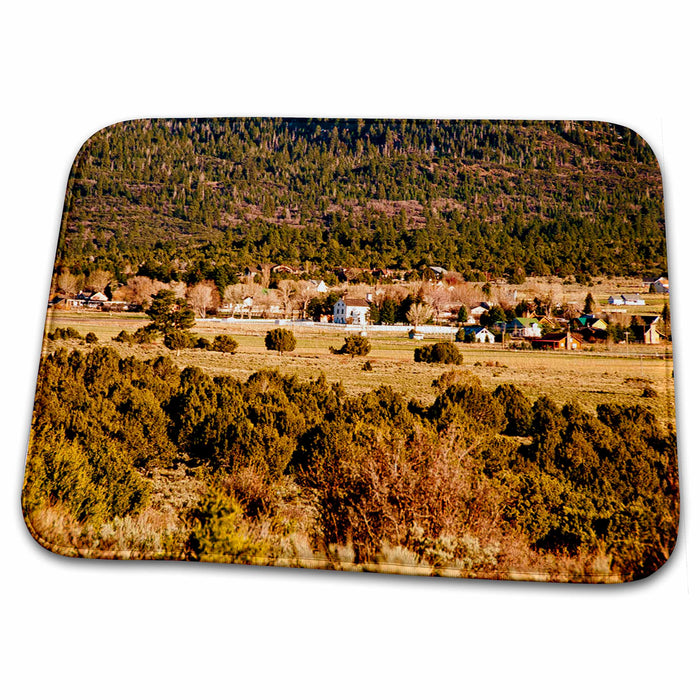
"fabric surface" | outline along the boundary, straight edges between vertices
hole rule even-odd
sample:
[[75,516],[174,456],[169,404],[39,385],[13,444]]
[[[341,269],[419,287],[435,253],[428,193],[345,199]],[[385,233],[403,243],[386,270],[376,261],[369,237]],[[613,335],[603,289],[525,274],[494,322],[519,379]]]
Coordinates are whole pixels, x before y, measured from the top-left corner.
[[599,122],[247,119],[140,119],[110,126],[89,138],[76,157],[69,179],[49,300],[22,499],[26,523],[38,543],[58,554],[87,558],[185,560],[475,578],[604,583],[635,580],[655,572],[670,556],[677,536],[679,501],[669,292],[661,172],[652,150],[637,134],[622,126]]

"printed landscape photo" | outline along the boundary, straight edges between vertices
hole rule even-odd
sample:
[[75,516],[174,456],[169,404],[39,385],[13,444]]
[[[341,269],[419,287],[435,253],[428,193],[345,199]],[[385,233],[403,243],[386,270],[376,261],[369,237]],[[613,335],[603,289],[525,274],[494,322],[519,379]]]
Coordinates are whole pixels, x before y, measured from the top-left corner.
[[661,172],[650,146],[626,127],[600,122],[287,119],[140,119],[108,127],[89,139],[76,157],[69,180],[50,292],[23,494],[25,520],[35,538],[51,551],[75,557],[185,560],[475,578],[608,583],[640,579],[656,571],[669,557],[676,541],[679,509],[671,324]]

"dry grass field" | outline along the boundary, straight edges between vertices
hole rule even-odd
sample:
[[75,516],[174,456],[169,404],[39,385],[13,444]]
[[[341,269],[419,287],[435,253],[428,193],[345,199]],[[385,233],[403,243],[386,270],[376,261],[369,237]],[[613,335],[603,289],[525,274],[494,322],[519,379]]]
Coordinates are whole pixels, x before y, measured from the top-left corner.
[[[328,346],[340,347],[348,329],[330,325],[328,329],[293,327],[297,340],[295,352],[281,356],[265,349],[264,334],[275,325],[201,322],[192,329],[196,334],[211,338],[220,333],[231,335],[240,343],[235,355],[197,350],[169,351],[159,342],[148,346],[126,345],[111,340],[122,330],[132,332],[149,321],[143,314],[113,314],[84,312],[50,312],[46,329],[71,326],[84,335],[92,330],[102,344],[107,344],[122,354],[146,358],[168,352],[179,367],[195,365],[214,375],[229,375],[244,380],[254,372],[267,368],[309,379],[324,374],[329,381],[340,381],[349,394],[360,394],[384,384],[424,403],[431,402],[437,393],[432,384],[448,367],[413,362],[414,347],[436,341],[428,337],[422,341],[409,340],[405,335],[367,332],[373,349],[367,358],[332,355]],[[502,383],[514,383],[532,400],[545,393],[559,404],[575,401],[591,412],[601,403],[641,404],[651,408],[662,422],[671,422],[675,419],[671,348],[662,346],[596,346],[594,351],[570,352],[519,350],[505,350],[499,347],[459,344],[464,360],[459,372],[474,374],[488,390]],[[45,351],[59,346],[90,348],[80,341],[47,341]],[[361,369],[367,360],[372,364],[371,372]],[[655,396],[643,397],[642,392],[651,388]]]

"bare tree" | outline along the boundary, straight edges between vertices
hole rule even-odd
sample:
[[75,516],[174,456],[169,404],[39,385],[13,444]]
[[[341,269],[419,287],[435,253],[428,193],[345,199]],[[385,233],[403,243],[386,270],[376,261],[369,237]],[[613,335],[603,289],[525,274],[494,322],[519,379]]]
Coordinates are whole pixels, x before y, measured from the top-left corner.
[[462,305],[470,309],[476,306],[483,298],[483,294],[480,289],[480,286],[473,283],[465,283],[456,285],[452,293],[454,299]]
[[218,305],[218,293],[213,282],[209,281],[204,281],[193,286],[188,292],[188,300],[197,315],[201,318],[205,318],[207,310]]
[[261,301],[263,295],[262,293],[262,289],[259,285],[252,282],[247,283],[242,285],[241,292],[242,300],[245,301],[245,299],[250,298],[252,303],[248,307],[248,317],[250,318],[253,310],[253,306]]
[[292,280],[280,280],[277,286],[280,298],[283,308],[285,318],[288,318],[288,313],[292,306],[292,301],[298,292],[298,284]]
[[113,279],[114,277],[112,273],[108,271],[98,269],[89,274],[85,283],[87,289],[96,292],[103,292]]
[[436,286],[431,287],[426,294],[426,298],[433,310],[435,315],[436,321],[439,321],[441,314],[445,307],[449,299],[449,292],[442,286],[434,285]]
[[136,276],[128,279],[126,285],[119,288],[112,295],[114,300],[124,301],[130,303],[138,304],[146,308],[150,306],[151,297],[157,293],[160,289],[167,288],[167,285],[144,276]]
[[443,279],[444,283],[449,287],[455,286],[463,282],[463,277],[461,273],[454,271],[449,271],[444,274]]
[[244,297],[243,292],[244,285],[240,284],[236,284],[232,285],[228,285],[224,290],[223,299],[223,304],[231,306],[232,314],[233,318],[235,315],[235,307],[239,305],[243,300]]
[[308,305],[311,300],[319,295],[315,285],[307,281],[303,281],[299,283],[299,289],[297,297],[300,304],[302,318],[305,318]]
[[262,287],[268,289],[270,281],[271,270],[274,265],[267,263],[259,265]]
[[82,278],[72,274],[67,270],[63,269],[58,276],[57,285],[59,290],[67,294],[76,294],[81,288]]
[[411,325],[415,328],[426,323],[430,319],[431,315],[430,309],[426,304],[420,303],[413,303],[410,307],[406,315],[407,319]]
[[175,292],[177,298],[186,298],[187,290],[187,286],[185,282],[179,281],[171,281],[168,286],[172,290]]

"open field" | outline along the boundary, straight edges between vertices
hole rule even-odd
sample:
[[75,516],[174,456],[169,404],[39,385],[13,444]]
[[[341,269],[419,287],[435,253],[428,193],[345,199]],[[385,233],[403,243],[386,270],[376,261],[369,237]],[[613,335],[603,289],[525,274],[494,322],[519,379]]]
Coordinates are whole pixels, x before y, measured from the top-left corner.
[[[132,332],[149,320],[142,314],[110,314],[95,312],[59,312],[50,314],[47,329],[72,326],[83,335],[92,330],[102,344],[107,344],[122,354],[146,358],[168,352],[179,367],[195,365],[214,375],[229,375],[244,380],[254,372],[267,368],[296,374],[305,379],[318,377],[322,373],[331,381],[340,381],[349,394],[359,394],[385,384],[410,397],[425,403],[432,401],[437,393],[431,383],[451,367],[413,362],[413,348],[435,340],[414,341],[402,336],[373,335],[369,329],[372,352],[365,358],[330,355],[329,346],[340,347],[343,336],[349,333],[349,328],[330,325],[328,329],[294,328],[298,346],[293,353],[283,356],[267,351],[264,345],[264,334],[275,325],[201,322],[192,330],[197,334],[210,338],[225,332],[239,342],[235,356],[200,350],[183,350],[178,354],[166,350],[160,343],[144,346],[115,343],[111,339],[124,329]],[[675,417],[671,349],[661,346],[617,346],[611,349],[601,346],[594,351],[572,352],[505,350],[497,346],[460,345],[464,360],[459,372],[472,372],[488,390],[504,383],[515,383],[530,400],[546,393],[560,405],[573,400],[592,412],[599,403],[641,404],[653,409],[662,422],[673,421]],[[81,341],[60,341],[61,346],[88,348]],[[653,389],[658,396],[648,398],[641,396],[645,388]],[[372,371],[361,370],[366,360],[371,361]],[[50,350],[60,344],[48,341],[45,349]]]

